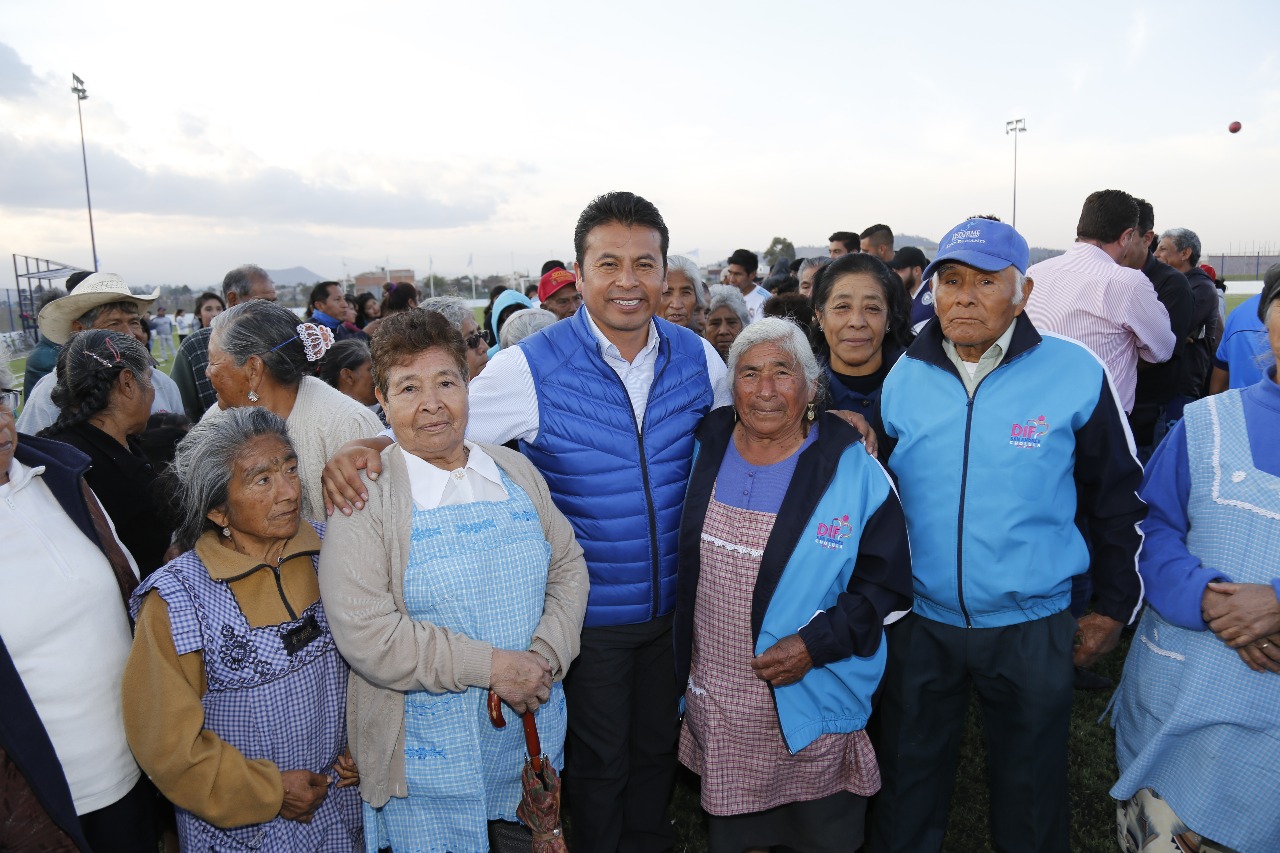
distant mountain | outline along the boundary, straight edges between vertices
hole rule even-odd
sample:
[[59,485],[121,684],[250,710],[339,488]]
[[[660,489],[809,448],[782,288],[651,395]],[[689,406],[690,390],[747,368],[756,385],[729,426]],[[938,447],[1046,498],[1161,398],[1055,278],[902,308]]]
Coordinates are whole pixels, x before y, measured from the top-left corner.
[[313,286],[321,281],[330,280],[315,273],[304,267],[293,267],[288,269],[276,270],[266,270],[275,284],[280,285],[296,285]]

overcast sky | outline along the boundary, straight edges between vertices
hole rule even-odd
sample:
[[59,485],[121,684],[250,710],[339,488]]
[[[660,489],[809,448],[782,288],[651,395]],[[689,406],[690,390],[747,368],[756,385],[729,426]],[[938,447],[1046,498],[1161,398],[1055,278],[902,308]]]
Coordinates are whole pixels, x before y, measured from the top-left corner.
[[84,78],[90,97],[82,104],[100,265],[134,283],[210,284],[243,261],[274,268],[300,265],[334,278],[384,264],[452,275],[497,273],[538,268],[549,256],[571,260],[573,222],[593,195],[628,189],[656,202],[670,227],[673,253],[697,249],[704,264],[740,246],[761,250],[778,234],[802,246],[879,222],[935,239],[971,213],[1011,214],[1013,145],[1004,121],[1024,117],[1029,131],[1019,138],[1018,227],[1033,245],[1064,247],[1072,240],[1081,201],[1091,190],[1120,187],[1154,203],[1159,227],[1190,226],[1213,252],[1280,243],[1274,199],[1280,184],[1280,4],[1273,2],[994,2],[981,3],[573,2],[224,2],[212,5],[0,0],[0,250],[92,266],[72,73]]

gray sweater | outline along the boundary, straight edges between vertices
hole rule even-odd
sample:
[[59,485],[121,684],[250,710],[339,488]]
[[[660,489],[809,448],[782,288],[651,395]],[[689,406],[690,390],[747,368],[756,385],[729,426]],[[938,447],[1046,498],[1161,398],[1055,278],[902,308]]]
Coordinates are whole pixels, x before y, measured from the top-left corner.
[[[383,472],[376,481],[364,480],[369,496],[365,509],[347,516],[336,512],[330,519],[320,559],[320,591],[337,646],[351,667],[347,703],[348,740],[359,771],[361,797],[375,808],[384,805],[391,796],[408,796],[404,762],[404,692],[414,690],[462,692],[471,687],[490,687],[492,645],[410,617],[402,594],[409,555],[413,504],[403,448],[393,444],[382,452]],[[545,480],[522,455],[500,446],[480,445],[532,500],[551,550],[544,610],[529,647],[551,661],[554,679],[561,680],[578,652],[589,587],[587,567],[569,522],[553,504]]]

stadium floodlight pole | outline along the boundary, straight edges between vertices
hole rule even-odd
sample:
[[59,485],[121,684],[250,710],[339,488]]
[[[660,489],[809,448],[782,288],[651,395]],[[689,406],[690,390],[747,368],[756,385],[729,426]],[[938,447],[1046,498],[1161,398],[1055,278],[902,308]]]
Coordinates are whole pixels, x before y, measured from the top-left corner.
[[1014,160],[1013,183],[1013,207],[1011,227],[1016,228],[1017,171],[1017,148],[1018,134],[1026,132],[1025,119],[1020,118],[1007,121],[1005,127],[1006,135],[1012,133],[1014,138]]
[[91,245],[93,256],[93,271],[98,272],[98,257],[96,253],[96,241],[93,223],[91,201],[83,125],[81,102],[88,98],[87,92],[82,79],[73,73],[73,85],[70,90],[77,96],[77,109],[79,120],[82,149],[82,161],[84,169],[88,214],[91,237]]

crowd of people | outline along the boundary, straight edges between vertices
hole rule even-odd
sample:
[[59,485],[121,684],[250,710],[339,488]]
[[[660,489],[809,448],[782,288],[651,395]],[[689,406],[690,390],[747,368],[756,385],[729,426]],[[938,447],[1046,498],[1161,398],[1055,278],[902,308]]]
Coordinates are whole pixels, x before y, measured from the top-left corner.
[[[1116,735],[1116,841],[1121,850],[1278,851],[1280,811],[1264,805],[1280,777],[1280,451],[1280,264],[1268,271],[1260,294],[1227,316],[1192,230],[1156,231],[1153,205],[1116,189],[1086,197],[1070,250],[1034,264],[1024,236],[993,216],[972,216],[945,233],[934,252],[896,244],[888,225],[831,234],[828,256],[762,265],[754,251],[736,249],[713,284],[690,258],[668,254],[669,230],[653,204],[627,191],[594,198],[575,223],[573,264],[550,260],[526,292],[496,288],[480,318],[458,297],[423,298],[410,283],[352,297],[335,281],[315,285],[302,316],[279,305],[269,273],[245,264],[173,318],[112,273],[79,276],[41,309],[21,413],[13,376],[0,364],[0,516],[9,570],[0,579],[0,849],[89,850],[486,851],[527,815],[524,718],[564,781],[575,851],[666,851],[676,843],[668,811],[678,765],[697,774],[711,851],[934,851],[942,849],[969,699],[976,696],[985,736],[992,844],[999,850],[1065,851],[1072,847],[1067,768],[1073,691],[1113,686],[1090,668],[1133,634],[1111,712]],[[539,825],[526,846],[560,840]]]

